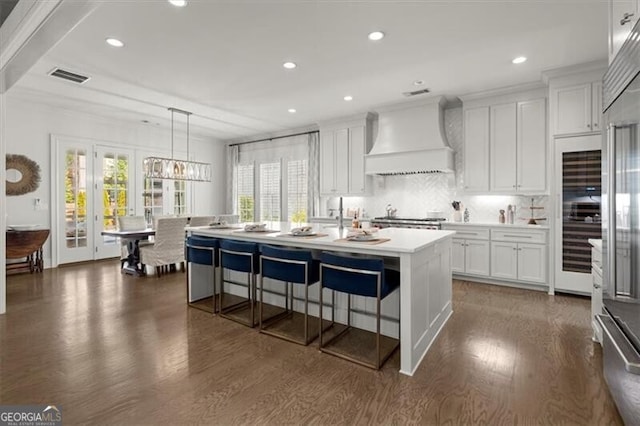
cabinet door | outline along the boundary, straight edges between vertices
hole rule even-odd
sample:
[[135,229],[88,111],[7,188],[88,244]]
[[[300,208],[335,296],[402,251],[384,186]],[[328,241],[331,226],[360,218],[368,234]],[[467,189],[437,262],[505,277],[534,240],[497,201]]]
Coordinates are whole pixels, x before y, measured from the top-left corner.
[[335,130],[335,184],[336,192],[340,194],[344,194],[348,193],[349,181],[349,128]]
[[539,99],[525,102],[519,102],[517,106],[517,121],[518,125],[517,138],[517,190],[528,193],[533,191],[542,192],[546,190],[546,180],[547,170],[546,157],[547,153],[546,134],[546,99]]
[[552,93],[552,100],[555,104],[555,114],[553,118],[554,126],[554,135],[591,132],[591,82],[583,84],[554,89]]
[[490,111],[490,163],[491,167],[490,176],[490,188],[492,191],[505,192],[516,192],[516,103],[510,103],[499,105],[491,106]]
[[464,189],[467,191],[487,191],[489,188],[489,107],[479,107],[465,110],[464,117]]
[[490,263],[489,242],[485,241],[465,240],[465,270],[467,274],[486,276],[489,276]]
[[349,186],[348,190],[349,194],[364,194],[365,190],[365,172],[364,168],[365,144],[365,128],[363,126],[349,128]]
[[602,84],[601,80],[596,82],[592,83],[592,131],[600,131],[603,112],[602,97]]
[[518,245],[518,279],[524,281],[543,283],[546,283],[546,247],[543,245],[520,243]]
[[451,266],[452,272],[457,273],[465,273],[465,240],[453,238],[452,243]]
[[320,193],[325,194],[331,194],[336,192],[336,188],[335,183],[336,179],[335,170],[336,163],[335,140],[334,141],[335,134],[331,131],[321,133],[320,150]]
[[491,242],[491,277],[517,280],[518,253],[518,248],[516,243],[498,242]]
[[609,64],[613,59],[631,31],[638,18],[637,4],[637,0],[609,0],[609,16],[610,20],[609,25]]

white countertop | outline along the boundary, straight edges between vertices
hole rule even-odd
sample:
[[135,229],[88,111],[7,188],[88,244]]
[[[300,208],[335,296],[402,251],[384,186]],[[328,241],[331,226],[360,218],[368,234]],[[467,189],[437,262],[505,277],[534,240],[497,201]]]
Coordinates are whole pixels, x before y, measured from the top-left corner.
[[536,229],[541,230],[548,230],[550,226],[544,225],[529,225],[525,223],[506,224],[483,222],[452,222],[448,221],[441,224],[444,227],[454,227],[461,226],[459,227],[473,226],[484,227],[507,228]]
[[191,227],[188,231],[196,235],[210,236],[278,245],[288,245],[305,248],[364,253],[376,253],[382,255],[388,254],[392,255],[402,253],[414,253],[441,240],[452,237],[456,233],[452,231],[446,231],[398,228],[388,228],[379,230],[376,234],[379,238],[389,238],[389,241],[378,244],[368,244],[364,242],[340,242],[335,240],[345,237],[350,229],[344,228],[341,234],[338,228],[326,228],[318,224],[311,224],[318,233],[328,234],[327,236],[311,238],[288,236],[278,236],[299,225],[286,222],[267,222],[267,228],[275,232],[245,232],[241,229],[212,229],[208,227]]
[[588,242],[594,247],[600,251],[602,251],[602,239],[588,239]]

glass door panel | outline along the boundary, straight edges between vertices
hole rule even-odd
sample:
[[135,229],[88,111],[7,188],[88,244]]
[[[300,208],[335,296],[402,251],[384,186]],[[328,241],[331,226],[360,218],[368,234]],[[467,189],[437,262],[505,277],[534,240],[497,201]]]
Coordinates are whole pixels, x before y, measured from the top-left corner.
[[98,147],[96,151],[96,171],[102,174],[97,179],[95,203],[96,215],[95,237],[96,245],[96,258],[117,257],[121,255],[120,243],[117,238],[101,235],[102,230],[116,230],[118,225],[118,217],[134,214],[131,197],[132,189],[130,185],[133,181],[131,178],[133,153],[125,150],[106,147]]
[[60,237],[58,243],[59,263],[68,263],[89,260],[93,259],[93,223],[90,219],[93,212],[92,195],[92,152],[90,148],[78,146],[70,143],[61,143],[58,150],[58,159],[59,169],[57,183],[58,200],[55,201],[59,219],[57,233]]
[[588,239],[601,239],[602,225],[601,196],[602,192],[601,161],[601,135],[562,138],[556,139],[556,190],[557,196],[556,235],[555,290],[591,294],[592,289],[591,266],[591,248]]
[[562,185],[563,226],[562,265],[563,271],[568,271],[586,274],[591,274],[591,246],[587,239],[601,239],[601,213],[600,209],[601,191],[601,150],[592,150],[590,151],[566,152],[562,154],[562,166],[563,170]]

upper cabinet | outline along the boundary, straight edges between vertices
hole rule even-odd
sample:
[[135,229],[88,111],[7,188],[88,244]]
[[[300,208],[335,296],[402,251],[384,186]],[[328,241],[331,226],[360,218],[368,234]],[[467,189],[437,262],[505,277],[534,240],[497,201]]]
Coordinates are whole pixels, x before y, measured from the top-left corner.
[[609,34],[608,38],[609,56],[609,62],[610,64],[619,50],[634,26],[639,17],[640,9],[639,0],[609,0]]
[[365,156],[370,150],[372,143],[372,128],[373,116],[369,114],[363,118],[320,124],[320,195],[364,195],[368,188],[368,180],[365,174]]
[[479,107],[464,110],[464,135],[465,139],[464,148],[464,187],[466,191],[475,192],[487,191],[489,187],[489,107]]
[[553,123],[553,135],[557,136],[600,132],[602,109],[602,82],[596,81],[555,88],[551,90],[551,98],[553,115],[552,119]]
[[547,189],[546,101],[543,91],[538,90],[520,94],[513,94],[483,99],[475,99],[465,104],[464,119],[464,133],[465,137],[464,150],[464,189],[468,192],[478,192],[502,194],[532,194],[545,193]]

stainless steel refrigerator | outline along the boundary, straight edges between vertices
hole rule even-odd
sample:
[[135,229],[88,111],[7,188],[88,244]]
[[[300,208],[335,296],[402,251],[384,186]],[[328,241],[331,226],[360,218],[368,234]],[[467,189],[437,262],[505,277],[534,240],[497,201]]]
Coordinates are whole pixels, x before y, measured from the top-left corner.
[[604,313],[597,318],[603,329],[603,368],[608,385],[620,413],[626,424],[640,424],[640,127],[640,27],[636,26],[605,74],[603,83],[604,121],[607,127],[606,136],[603,141],[602,185],[603,237],[603,295]]

